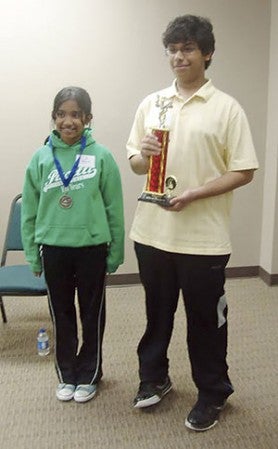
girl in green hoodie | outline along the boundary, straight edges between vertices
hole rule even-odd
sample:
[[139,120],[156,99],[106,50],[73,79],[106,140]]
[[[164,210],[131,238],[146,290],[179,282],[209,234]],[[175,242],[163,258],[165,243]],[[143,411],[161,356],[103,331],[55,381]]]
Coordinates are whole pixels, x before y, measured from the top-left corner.
[[[46,144],[34,154],[26,170],[22,200],[22,236],[26,258],[35,274],[40,277],[43,268],[48,288],[50,305],[54,328],[55,342],[55,365],[59,380],[56,395],[59,400],[66,401],[73,399],[77,402],[86,402],[96,394],[98,383],[102,376],[102,344],[105,322],[105,273],[114,273],[123,262],[124,250],[124,228],[122,191],[119,170],[111,153],[103,146],[94,141],[89,126],[92,118],[90,97],[84,89],[77,87],[66,87],[57,94],[54,100],[52,115],[55,127]],[[78,299],[80,319],[82,327],[82,345],[78,345],[75,291]]]

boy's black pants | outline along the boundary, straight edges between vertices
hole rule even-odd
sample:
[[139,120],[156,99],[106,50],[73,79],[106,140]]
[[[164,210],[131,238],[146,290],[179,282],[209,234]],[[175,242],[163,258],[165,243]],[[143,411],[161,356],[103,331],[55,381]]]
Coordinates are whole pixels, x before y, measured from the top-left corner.
[[[55,352],[55,366],[60,382],[74,384],[74,385],[96,383],[102,377],[102,343],[105,324],[105,283],[106,267],[107,245],[103,245],[75,248],[42,245],[42,253],[45,277],[49,292],[49,299],[54,328]],[[77,317],[75,303],[75,292],[77,292],[82,333],[82,343],[79,349],[77,329]]]
[[234,391],[227,373],[229,368],[226,361],[227,349],[227,306],[224,293],[225,273],[225,267],[229,259],[229,255],[217,256],[204,256],[173,253],[159,250],[149,246],[135,243],[135,249],[138,261],[141,280],[145,290],[147,323],[146,330],[138,346],[139,366],[139,376],[142,381],[163,383],[168,373],[169,363],[167,356],[167,352],[171,337],[174,323],[174,315],[176,311],[180,290],[182,290],[187,319],[187,341],[193,379],[198,389],[199,398],[216,404],[220,403]]

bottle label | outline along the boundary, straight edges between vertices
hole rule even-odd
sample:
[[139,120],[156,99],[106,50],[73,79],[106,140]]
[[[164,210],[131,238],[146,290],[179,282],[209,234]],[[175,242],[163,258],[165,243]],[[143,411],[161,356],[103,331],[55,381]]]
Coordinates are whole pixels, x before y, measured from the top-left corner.
[[38,342],[37,346],[38,348],[38,350],[43,350],[48,349],[49,345],[49,342],[47,341],[41,341],[43,342]]

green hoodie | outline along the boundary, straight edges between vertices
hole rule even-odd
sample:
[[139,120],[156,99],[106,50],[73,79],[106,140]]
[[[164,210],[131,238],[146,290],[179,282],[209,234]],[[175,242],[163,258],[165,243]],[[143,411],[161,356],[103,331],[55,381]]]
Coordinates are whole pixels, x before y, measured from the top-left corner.
[[[93,140],[90,128],[83,131],[86,137],[86,145],[77,170],[68,187],[64,187],[56,168],[50,146],[46,144],[34,154],[26,171],[22,199],[22,214],[21,218],[22,236],[26,259],[30,264],[33,272],[40,272],[42,268],[39,250],[40,244],[68,247],[78,247],[98,245],[108,243],[107,272],[112,274],[124,260],[124,230],[123,203],[121,181],[119,171],[112,154],[103,146],[98,144]],[[53,131],[51,135],[55,155],[60,163],[65,176],[67,177],[80,151],[80,141],[72,145],[68,145],[61,140],[57,132]],[[68,208],[61,208],[59,201],[64,194],[72,197],[72,206]]]

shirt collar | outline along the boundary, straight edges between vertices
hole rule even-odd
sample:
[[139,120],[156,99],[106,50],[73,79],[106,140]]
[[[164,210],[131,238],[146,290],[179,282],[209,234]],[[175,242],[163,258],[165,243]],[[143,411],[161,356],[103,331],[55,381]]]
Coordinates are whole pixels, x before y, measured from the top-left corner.
[[[207,80],[205,84],[204,84],[193,94],[191,98],[197,97],[201,98],[205,101],[207,101],[212,95],[215,91],[215,87],[213,85],[211,79]],[[176,84],[176,79],[175,79],[170,87],[166,88],[164,92],[165,92],[164,96],[168,98],[175,97],[173,96],[181,98],[177,89]]]

